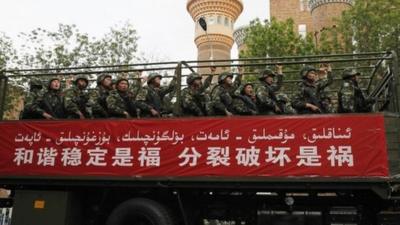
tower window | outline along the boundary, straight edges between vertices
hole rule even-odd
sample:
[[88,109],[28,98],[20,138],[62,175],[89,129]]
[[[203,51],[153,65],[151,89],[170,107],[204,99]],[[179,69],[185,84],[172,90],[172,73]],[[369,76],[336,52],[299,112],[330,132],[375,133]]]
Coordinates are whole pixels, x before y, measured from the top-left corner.
[[217,22],[218,24],[222,24],[222,21],[221,16],[218,16],[217,18]]
[[308,4],[309,0],[299,0],[300,11],[302,12],[306,10],[309,11],[309,6]]
[[306,38],[307,33],[307,29],[305,24],[301,24],[298,26],[298,30],[299,34],[302,38]]
[[225,26],[229,26],[229,19],[226,17],[225,16],[224,22]]
[[300,11],[304,11],[304,3],[303,5],[304,0],[299,0],[300,10]]
[[208,19],[209,24],[211,25],[215,23],[216,22],[214,16],[210,16]]

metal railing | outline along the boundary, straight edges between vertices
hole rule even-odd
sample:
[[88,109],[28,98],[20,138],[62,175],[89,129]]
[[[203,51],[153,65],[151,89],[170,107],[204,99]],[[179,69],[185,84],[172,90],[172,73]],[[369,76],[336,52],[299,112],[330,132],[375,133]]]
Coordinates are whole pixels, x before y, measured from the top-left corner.
[[[186,77],[193,71],[200,70],[215,65],[221,70],[229,70],[239,66],[244,68],[244,75],[245,79],[253,77],[259,73],[259,71],[267,66],[271,66],[279,64],[284,66],[284,73],[286,76],[284,82],[284,88],[290,95],[292,90],[296,88],[296,83],[300,82],[298,75],[300,68],[304,65],[315,65],[329,63],[333,65],[334,77],[336,84],[341,80],[339,75],[344,68],[349,67],[361,70],[363,75],[362,79],[365,81],[363,87],[370,94],[384,102],[382,110],[389,110],[396,113],[400,112],[399,106],[400,90],[398,78],[399,74],[397,55],[393,52],[370,52],[366,53],[318,55],[259,58],[250,58],[223,60],[181,61],[112,65],[74,67],[48,68],[9,70],[0,70],[0,118],[3,118],[8,86],[24,84],[23,79],[28,79],[32,77],[44,77],[59,76],[66,80],[69,76],[84,75],[89,75],[95,78],[101,74],[119,75],[124,74],[131,80],[140,80],[141,78],[131,74],[141,72],[153,72],[167,73],[166,78],[170,78],[176,75],[177,85],[175,92],[175,102],[174,111],[179,115],[180,90],[186,86],[184,82]],[[203,77],[210,74],[204,73]]]
[[11,225],[12,208],[0,208],[0,225]]

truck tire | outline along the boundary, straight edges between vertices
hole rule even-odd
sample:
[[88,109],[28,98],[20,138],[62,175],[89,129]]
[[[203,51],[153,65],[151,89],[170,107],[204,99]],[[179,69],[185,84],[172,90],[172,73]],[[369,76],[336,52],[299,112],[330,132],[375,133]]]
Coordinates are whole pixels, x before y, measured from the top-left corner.
[[136,198],[124,202],[119,205],[114,209],[110,215],[107,220],[107,225],[174,225],[172,217],[168,212],[167,208],[155,201],[149,199],[141,198]]

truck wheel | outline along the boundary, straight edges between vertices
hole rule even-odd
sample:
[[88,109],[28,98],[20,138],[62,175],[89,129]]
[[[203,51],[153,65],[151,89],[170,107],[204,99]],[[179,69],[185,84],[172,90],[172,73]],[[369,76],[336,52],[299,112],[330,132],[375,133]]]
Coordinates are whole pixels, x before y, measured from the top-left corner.
[[137,198],[126,201],[117,206],[112,212],[108,218],[106,225],[173,225],[173,221],[171,216],[166,208],[162,205],[155,201],[148,199],[141,198]]

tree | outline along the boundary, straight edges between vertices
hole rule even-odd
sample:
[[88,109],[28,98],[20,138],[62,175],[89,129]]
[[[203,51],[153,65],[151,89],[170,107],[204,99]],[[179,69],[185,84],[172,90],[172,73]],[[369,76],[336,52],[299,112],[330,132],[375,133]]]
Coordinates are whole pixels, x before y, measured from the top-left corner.
[[4,33],[0,32],[0,71],[3,67],[4,69],[10,61],[15,59],[16,55],[16,51],[10,38],[5,35]]
[[305,55],[314,53],[315,49],[312,36],[309,34],[304,38],[295,32],[293,19],[289,19],[281,22],[272,17],[271,21],[267,21],[262,22],[258,19],[251,22],[246,34],[245,42],[247,49],[243,56],[246,57],[263,57],[268,56],[273,57],[277,56],[300,55]]
[[[271,21],[267,21],[262,22],[258,19],[251,22],[246,34],[245,42],[247,50],[241,54],[241,57],[247,58],[262,57],[279,57],[284,56],[307,55],[314,54],[316,50],[313,40],[312,33],[308,34],[304,37],[300,36],[294,29],[294,23],[292,19],[289,19],[285,21],[278,21],[272,17]],[[300,70],[300,65],[290,65],[285,68],[294,71]],[[258,68],[253,68],[247,72],[252,72],[255,74],[264,69],[265,65]],[[297,79],[297,73],[292,73],[290,74],[286,74],[288,79]],[[250,82],[257,80],[256,77],[247,76],[245,79]],[[252,63],[258,63],[257,61]]]
[[[13,47],[11,40],[0,32],[0,69],[5,67],[18,69],[31,68],[50,68],[103,65],[120,64],[131,64],[143,59],[137,56],[137,41],[138,39],[136,31],[130,23],[126,22],[115,26],[101,38],[95,38],[83,33],[74,25],[59,24],[58,29],[54,31],[41,28],[37,28],[27,33],[20,33],[18,37],[25,43],[17,49]],[[22,77],[10,79],[6,99],[6,116],[11,119],[15,119],[15,112],[24,90],[26,91],[27,87],[26,80]]]
[[349,10],[344,12],[339,22],[339,32],[343,35],[346,48],[361,52],[394,50],[400,55],[400,0],[389,0],[385,1],[367,0],[356,0],[354,6]]
[[40,28],[35,29],[28,33],[22,33],[18,36],[27,44],[21,46],[19,53],[19,60],[15,63],[17,67],[39,68],[85,66],[134,63],[140,59],[137,56],[137,41],[138,39],[136,31],[131,24],[127,23],[122,25],[118,25],[113,28],[101,38],[97,39],[82,32],[74,25],[59,24],[57,31],[52,31]]

